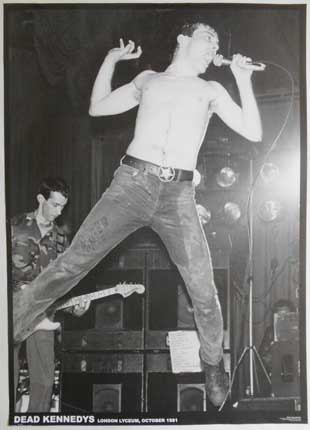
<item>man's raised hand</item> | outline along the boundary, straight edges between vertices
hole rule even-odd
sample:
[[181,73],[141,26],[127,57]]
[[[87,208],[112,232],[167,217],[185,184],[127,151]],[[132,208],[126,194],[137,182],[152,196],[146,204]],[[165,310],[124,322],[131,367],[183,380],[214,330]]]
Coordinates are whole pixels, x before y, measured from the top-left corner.
[[142,50],[140,46],[138,46],[136,52],[135,49],[135,44],[133,41],[129,40],[127,45],[124,45],[124,42],[122,38],[120,40],[120,47],[111,49],[108,53],[107,57],[111,58],[112,59],[116,62],[124,60],[127,60],[136,59],[140,57],[142,53]]
[[248,79],[252,74],[253,70],[252,66],[248,63],[252,61],[251,58],[244,56],[240,54],[234,54],[232,60],[230,67],[236,79],[241,79],[244,77]]

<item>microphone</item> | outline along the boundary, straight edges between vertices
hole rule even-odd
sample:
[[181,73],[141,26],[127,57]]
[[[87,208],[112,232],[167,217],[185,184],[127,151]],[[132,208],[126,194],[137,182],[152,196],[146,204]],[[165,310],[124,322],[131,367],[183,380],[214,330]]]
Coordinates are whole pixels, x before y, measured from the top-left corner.
[[[213,64],[217,67],[225,66],[229,66],[232,62],[232,60],[227,59],[222,56],[223,55],[216,54],[213,60]],[[257,71],[264,71],[266,67],[266,65],[262,63],[247,61],[243,67],[250,70]]]

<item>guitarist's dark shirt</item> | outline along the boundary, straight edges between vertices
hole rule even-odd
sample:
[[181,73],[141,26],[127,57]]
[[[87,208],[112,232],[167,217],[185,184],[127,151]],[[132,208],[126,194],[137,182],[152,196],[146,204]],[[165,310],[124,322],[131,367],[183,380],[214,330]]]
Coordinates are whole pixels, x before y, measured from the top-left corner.
[[42,236],[36,220],[35,213],[32,212],[19,215],[13,218],[11,222],[11,239],[12,247],[11,251],[12,259],[12,281],[14,290],[17,291],[23,285],[27,284],[37,277],[40,272],[53,260],[68,247],[69,243],[68,237],[63,229],[54,223],[48,233]]

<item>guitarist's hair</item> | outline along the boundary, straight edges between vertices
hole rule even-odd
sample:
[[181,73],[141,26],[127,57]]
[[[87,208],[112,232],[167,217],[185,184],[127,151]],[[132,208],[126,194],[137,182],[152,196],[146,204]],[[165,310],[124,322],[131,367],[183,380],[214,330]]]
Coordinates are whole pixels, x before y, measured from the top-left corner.
[[68,198],[69,194],[69,188],[65,181],[62,178],[58,177],[45,177],[41,182],[39,186],[38,193],[43,195],[45,199],[49,198],[52,191],[61,193],[64,197]]

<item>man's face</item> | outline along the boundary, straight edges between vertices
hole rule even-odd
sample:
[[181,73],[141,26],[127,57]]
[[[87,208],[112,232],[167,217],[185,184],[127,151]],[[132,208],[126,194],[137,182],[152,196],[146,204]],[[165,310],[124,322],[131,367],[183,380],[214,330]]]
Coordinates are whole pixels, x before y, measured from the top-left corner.
[[63,210],[67,203],[68,199],[59,192],[57,191],[52,191],[49,198],[47,199],[46,199],[41,195],[40,203],[39,203],[41,215],[47,222],[52,222],[59,216],[60,216]]
[[201,25],[194,32],[188,43],[187,50],[188,57],[198,74],[204,73],[207,68],[212,61],[216,54],[219,48],[219,42],[218,37],[215,31],[209,27]]

